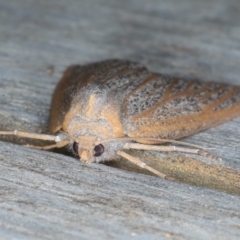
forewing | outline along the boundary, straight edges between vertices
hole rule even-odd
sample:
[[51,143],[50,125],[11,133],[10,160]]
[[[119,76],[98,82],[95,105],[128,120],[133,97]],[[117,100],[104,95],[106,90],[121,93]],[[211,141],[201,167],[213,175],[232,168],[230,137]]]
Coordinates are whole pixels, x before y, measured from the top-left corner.
[[79,65],[75,65],[67,68],[68,69],[64,72],[63,76],[57,85],[53,94],[50,112],[49,119],[49,130],[54,133],[58,131],[62,126],[62,122],[64,117],[66,113],[69,109],[71,104],[72,98],[74,94],[75,90],[75,85],[78,80],[76,76],[77,76],[80,71],[81,73],[82,67]]
[[50,132],[55,132],[62,128],[62,124],[64,117],[70,109],[74,97],[84,90],[86,86],[95,88],[96,86],[99,90],[108,94],[110,104],[115,97],[121,109],[121,120],[123,124],[125,134],[130,137],[152,137],[177,139],[217,125],[228,121],[236,117],[240,116],[240,87],[224,84],[200,82],[201,81],[189,81],[181,79],[175,79],[163,76],[159,74],[149,72],[145,67],[138,63],[125,60],[108,60],[83,66],[76,65],[68,68],[56,88],[53,97],[50,115],[49,128]]
[[137,87],[126,96],[124,100],[124,111],[126,115],[127,135],[131,137],[165,138],[172,139],[178,139],[200,131],[226,122],[236,117],[240,116],[240,87],[229,85],[209,82],[191,81],[180,79],[174,79],[154,74],[155,78],[148,77],[152,80],[145,81],[142,85]]
[[[53,95],[49,119],[49,130],[54,133],[55,132],[62,128],[63,119],[71,107],[72,102],[75,96],[79,94],[82,91],[84,91],[84,87],[88,85],[104,89],[110,92],[116,91],[116,89],[120,91],[125,89],[129,87],[129,82],[138,79],[142,79],[147,75],[143,73],[149,74],[145,67],[138,63],[125,60],[118,60],[112,59],[104,61],[90,64],[83,66],[75,65],[68,67],[64,74],[62,78],[59,82],[55,90]],[[138,84],[137,80],[131,88]]]

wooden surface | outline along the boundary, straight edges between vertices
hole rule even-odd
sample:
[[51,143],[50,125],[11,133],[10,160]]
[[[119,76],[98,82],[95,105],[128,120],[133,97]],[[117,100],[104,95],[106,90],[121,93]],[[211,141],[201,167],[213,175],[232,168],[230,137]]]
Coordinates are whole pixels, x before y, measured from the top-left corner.
[[[145,172],[140,174],[132,171],[140,171],[120,162],[115,164],[127,171],[100,164],[84,165],[72,157],[61,154],[28,149],[5,141],[23,144],[28,141],[11,138],[1,137],[0,148],[0,239],[165,239],[240,239],[240,180],[238,176],[240,169],[240,117],[223,125],[195,135],[184,140],[206,147],[215,147],[211,152],[224,159],[221,163],[213,163],[203,158],[195,156],[188,161],[187,157],[177,154],[163,156],[166,160],[193,164],[192,159],[198,159],[204,164],[197,175],[196,169],[189,174],[186,166],[176,167],[178,172],[188,172],[178,178],[179,182],[166,181],[154,176],[150,176]],[[184,0],[179,4],[178,0],[153,1],[65,0],[14,0],[8,1],[0,0],[0,130],[11,130],[15,129],[33,132],[47,132],[47,121],[52,92],[64,69],[69,65],[76,63],[82,64],[109,58],[123,58],[138,61],[146,65],[151,70],[175,76],[235,84],[240,86],[240,6],[238,0],[226,0],[218,1],[208,0],[200,1]],[[160,159],[162,155],[143,155],[146,161],[155,157]],[[215,177],[212,185],[205,184],[206,179],[210,181]],[[208,168],[210,172],[208,179]]]

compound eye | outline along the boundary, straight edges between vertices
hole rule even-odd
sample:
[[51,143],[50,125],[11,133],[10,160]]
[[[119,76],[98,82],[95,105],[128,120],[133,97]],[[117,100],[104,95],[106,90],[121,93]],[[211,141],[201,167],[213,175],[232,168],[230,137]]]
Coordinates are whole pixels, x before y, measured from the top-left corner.
[[76,155],[78,155],[78,148],[79,144],[76,142],[74,142],[73,145],[73,150]]
[[96,156],[97,157],[102,155],[104,151],[104,146],[101,144],[97,145],[94,147],[94,156]]

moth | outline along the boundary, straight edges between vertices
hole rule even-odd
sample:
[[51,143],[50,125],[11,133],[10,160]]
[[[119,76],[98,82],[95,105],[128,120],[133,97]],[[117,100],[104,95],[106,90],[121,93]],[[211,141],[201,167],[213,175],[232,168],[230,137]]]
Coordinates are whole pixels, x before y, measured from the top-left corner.
[[78,155],[81,161],[87,163],[108,161],[123,157],[161,177],[166,178],[165,174],[157,171],[124,151],[124,149],[135,149],[165,151],[178,151],[195,153],[208,157],[212,156],[198,148],[157,145],[164,142],[175,142],[174,140],[182,138],[223,123],[240,116],[240,87],[226,84],[186,80],[178,78],[172,78],[156,73],[151,72],[145,67],[139,63],[126,60],[112,59],[85,65],[74,65],[67,68],[56,88],[53,95],[49,120],[49,131],[57,135],[38,134],[14,131],[10,132],[0,132],[0,134],[9,134],[23,137],[54,141],[54,144],[42,147],[30,146],[45,150],[68,145],[74,154]]

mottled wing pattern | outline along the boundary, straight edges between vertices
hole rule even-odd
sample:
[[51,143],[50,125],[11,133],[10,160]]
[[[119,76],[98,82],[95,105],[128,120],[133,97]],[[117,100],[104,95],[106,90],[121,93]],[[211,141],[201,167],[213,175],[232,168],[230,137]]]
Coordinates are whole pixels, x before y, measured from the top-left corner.
[[72,97],[75,91],[74,85],[77,80],[76,76],[78,71],[82,69],[83,68],[79,65],[75,65],[67,68],[62,78],[57,85],[53,94],[50,113],[49,118],[49,131],[54,133],[61,129],[62,125],[63,119],[67,111],[69,110],[72,99]]
[[75,95],[80,91],[84,91],[84,87],[92,84],[95,86],[97,85],[101,88],[107,88],[111,91],[117,88],[121,88],[121,81],[124,77],[125,81],[122,83],[129,85],[129,82],[131,82],[137,77],[145,76],[144,73],[148,73],[147,69],[138,63],[124,60],[111,59],[105,61],[93,63],[86,65],[75,65],[68,67],[64,74],[62,78],[59,82],[54,92],[51,105],[51,109],[49,119],[49,130],[54,133],[61,129],[64,117],[69,110],[71,106],[72,101]]
[[175,79],[149,72],[145,67],[138,63],[124,60],[109,60],[101,62],[95,63],[84,66],[73,66],[68,68],[56,89],[53,98],[50,116],[50,131],[55,132],[61,128],[64,116],[70,107],[73,96],[80,91],[84,91],[84,87],[91,85],[98,86],[100,90],[111,92],[115,96],[119,98],[119,107],[122,108],[122,118],[125,134],[131,137],[153,137],[177,139],[228,121],[240,115],[240,87],[233,86],[225,84],[198,82],[200,81],[188,81],[180,79]]
[[240,87],[223,84],[208,82],[192,81],[188,81],[180,79],[173,79],[155,75],[155,79],[147,81],[142,85],[130,92],[124,99],[124,107],[127,117],[128,115],[127,134],[131,137],[144,137],[178,139],[208,128],[224,123],[236,117],[240,116]]
[[122,118],[125,134],[131,137],[142,137],[178,139],[208,128],[224,123],[236,117],[240,116],[240,87],[231,85],[211,82],[191,81],[163,76],[157,73],[152,73],[138,63],[122,61],[121,70],[116,69],[104,76],[99,76],[97,82],[104,88],[111,92],[116,92],[115,96],[120,96],[119,104],[122,104]]

